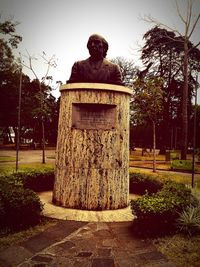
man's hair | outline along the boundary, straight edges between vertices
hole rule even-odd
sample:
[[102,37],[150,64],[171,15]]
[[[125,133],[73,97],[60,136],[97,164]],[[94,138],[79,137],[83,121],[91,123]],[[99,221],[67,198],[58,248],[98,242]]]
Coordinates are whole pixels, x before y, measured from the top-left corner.
[[103,57],[105,58],[106,57],[109,46],[107,41],[102,36],[98,34],[92,34],[89,38],[87,43],[87,47],[89,50],[90,44],[91,43],[93,39],[98,39],[102,41],[104,49]]

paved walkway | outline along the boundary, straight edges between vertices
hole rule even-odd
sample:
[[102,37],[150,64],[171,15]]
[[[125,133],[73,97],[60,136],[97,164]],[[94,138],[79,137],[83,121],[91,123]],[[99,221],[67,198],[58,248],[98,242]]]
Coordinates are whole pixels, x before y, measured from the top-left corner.
[[44,231],[17,245],[8,248],[0,252],[0,266],[5,267],[9,266],[28,267],[34,266],[35,267],[57,266],[70,267],[132,267],[139,266],[170,267],[175,266],[167,260],[164,255],[157,251],[153,244],[148,240],[139,239],[133,236],[131,228],[133,222],[90,222],[66,221],[60,220],[57,224]]

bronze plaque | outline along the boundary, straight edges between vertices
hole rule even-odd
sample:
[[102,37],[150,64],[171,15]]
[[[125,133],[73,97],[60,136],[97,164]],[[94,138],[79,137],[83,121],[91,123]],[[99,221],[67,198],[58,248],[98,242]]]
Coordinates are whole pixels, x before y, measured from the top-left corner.
[[79,103],[73,103],[72,106],[72,126],[73,128],[82,129],[101,129],[108,130],[115,129],[116,115],[116,105],[102,104]]

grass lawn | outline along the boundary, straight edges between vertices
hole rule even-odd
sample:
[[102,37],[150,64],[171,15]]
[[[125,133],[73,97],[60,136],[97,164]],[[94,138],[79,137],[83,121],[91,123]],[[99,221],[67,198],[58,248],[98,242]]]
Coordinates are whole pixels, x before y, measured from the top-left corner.
[[11,162],[15,162],[16,158],[15,157],[7,156],[0,156],[0,163]]
[[[150,153],[145,153],[143,156],[140,148],[135,151],[132,151],[129,158],[130,158],[130,167],[140,167],[153,168],[153,156],[152,152]],[[167,156],[163,155],[156,154],[156,167],[159,171],[159,169],[164,170],[170,170],[171,168],[172,163],[170,161],[166,161],[166,157]],[[196,172],[200,173],[200,164],[198,161],[195,165],[195,168]],[[192,161],[192,155],[188,153],[187,158],[190,161]]]
[[162,253],[178,267],[198,267],[200,263],[200,235],[197,235],[189,238],[180,234],[175,234],[177,235],[162,237],[164,238],[158,238],[154,240],[153,241],[154,244],[161,253]]
[[[19,168],[18,171],[21,172],[29,171],[34,169],[43,170],[50,170],[54,169],[54,163],[48,163],[44,164],[40,163],[30,163],[26,164],[19,164]],[[12,164],[7,163],[3,164],[0,164],[0,175],[12,173],[16,171],[16,167],[15,164]]]
[[[177,182],[184,183],[187,187],[191,188],[192,179],[192,175],[189,173],[184,173],[165,171],[159,171],[159,170],[155,173],[150,169],[146,169],[140,168],[130,167],[130,173],[133,172],[149,173],[159,180],[173,180]],[[200,174],[195,174],[194,177],[194,188],[200,192]]]

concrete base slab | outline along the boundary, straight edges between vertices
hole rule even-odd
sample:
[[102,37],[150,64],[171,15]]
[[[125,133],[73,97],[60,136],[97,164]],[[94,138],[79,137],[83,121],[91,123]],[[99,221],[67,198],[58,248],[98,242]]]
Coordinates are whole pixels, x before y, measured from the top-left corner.
[[44,205],[43,214],[44,216],[58,219],[67,220],[81,221],[90,222],[118,222],[133,221],[134,217],[131,210],[130,205],[126,208],[115,210],[93,211],[81,210],[75,209],[71,209],[57,206],[52,203],[52,196],[53,192],[52,191],[48,191],[46,192],[42,192],[38,193],[39,196],[41,201]]

